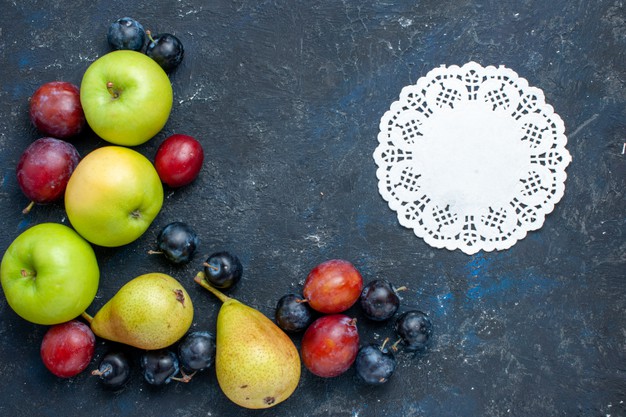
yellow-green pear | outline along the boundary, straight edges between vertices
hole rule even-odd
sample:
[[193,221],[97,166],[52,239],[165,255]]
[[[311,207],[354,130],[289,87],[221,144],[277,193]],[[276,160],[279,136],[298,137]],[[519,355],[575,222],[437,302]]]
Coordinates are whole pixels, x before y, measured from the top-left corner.
[[102,338],[136,347],[141,349],[152,350],[164,348],[173,344],[185,335],[192,323],[194,314],[192,301],[185,289],[177,280],[170,276],[162,273],[149,273],[137,277],[126,283],[96,314],[90,321],[90,326],[94,334]]
[[274,406],[287,399],[295,390],[300,380],[301,368],[299,353],[292,341],[277,325],[259,311],[221,293],[206,281],[204,273],[200,272],[195,278],[196,282],[211,292],[223,302],[218,314],[216,329],[216,352],[215,365],[217,380],[222,391],[229,399],[240,406],[251,409],[262,409]]

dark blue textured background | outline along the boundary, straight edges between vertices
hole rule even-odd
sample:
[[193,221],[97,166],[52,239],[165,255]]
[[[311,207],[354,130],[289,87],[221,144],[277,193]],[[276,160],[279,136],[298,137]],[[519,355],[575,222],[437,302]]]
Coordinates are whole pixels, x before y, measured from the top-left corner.
[[[186,46],[185,61],[171,76],[176,103],[164,131],[137,149],[151,159],[161,141],[172,133],[186,133],[201,139],[207,158],[198,181],[181,190],[167,190],[164,208],[146,234],[133,244],[117,249],[96,248],[103,276],[93,313],[126,281],[144,272],[167,272],[184,282],[197,308],[193,328],[213,330],[219,303],[191,282],[204,256],[218,249],[230,249],[241,257],[246,273],[232,295],[272,316],[276,300],[286,292],[299,291],[309,269],[329,257],[351,259],[367,280],[382,277],[409,288],[402,296],[402,309],[419,308],[431,315],[436,330],[431,348],[425,355],[399,354],[399,366],[390,383],[378,388],[363,386],[352,371],[327,381],[304,371],[299,388],[288,401],[268,411],[242,411],[222,396],[212,369],[186,385],[174,383],[158,390],[146,385],[137,371],[131,384],[118,395],[103,390],[88,372],[69,380],[56,379],[40,364],[39,345],[46,327],[25,323],[0,300],[0,415],[23,416],[359,416],[626,416],[626,382],[625,181],[626,105],[626,9],[622,0],[315,1],[182,0],[122,1],[3,1],[0,7],[0,222],[2,251],[23,229],[45,221],[68,223],[61,204],[35,208],[27,217],[19,212],[28,203],[17,186],[14,169],[22,150],[39,136],[27,119],[28,98],[41,83],[59,79],[79,83],[87,65],[108,51],[105,35],[109,24],[120,16],[133,16],[154,32],[174,32]],[[380,118],[403,88],[440,64],[462,64],[473,60],[482,65],[506,65],[540,89],[564,121],[571,158],[564,197],[542,227],[506,251],[472,255],[433,249],[400,225],[378,193],[373,157]],[[199,231],[202,241],[197,262],[176,269],[158,258],[147,256],[161,227],[173,220],[185,220]],[[374,325],[359,318],[362,341],[380,341],[393,334],[390,324]],[[89,132],[74,142],[82,155],[105,143]],[[98,342],[98,356],[106,350],[107,342]],[[362,317],[355,307],[349,313]]]

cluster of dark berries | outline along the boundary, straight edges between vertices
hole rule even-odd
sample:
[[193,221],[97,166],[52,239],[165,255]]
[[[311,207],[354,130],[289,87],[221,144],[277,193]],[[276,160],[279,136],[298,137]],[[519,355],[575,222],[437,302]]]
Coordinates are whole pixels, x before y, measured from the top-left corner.
[[112,49],[117,50],[132,50],[145,53],[161,66],[168,73],[172,71],[182,62],[184,54],[184,49],[181,41],[175,36],[169,33],[165,33],[159,34],[153,37],[150,31],[144,29],[143,25],[133,18],[127,17],[123,17],[112,23],[109,27],[107,35],[107,40]]
[[[213,365],[215,358],[215,338],[212,333],[205,331],[198,331],[187,334],[180,342],[175,352],[169,348],[142,352],[139,358],[139,363],[144,379],[151,385],[164,385],[174,380],[182,382],[189,382],[196,373],[209,368]],[[125,386],[131,376],[131,362],[128,353],[122,350],[113,350],[104,355],[97,369],[92,371],[92,375],[99,377],[103,385],[114,390],[120,389]]]

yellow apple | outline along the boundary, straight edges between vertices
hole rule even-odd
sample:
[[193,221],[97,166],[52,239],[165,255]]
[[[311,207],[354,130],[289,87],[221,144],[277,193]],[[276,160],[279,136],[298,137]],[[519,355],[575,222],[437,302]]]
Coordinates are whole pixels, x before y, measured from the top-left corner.
[[117,247],[133,242],[145,232],[159,212],[163,203],[163,186],[154,166],[147,158],[138,152],[128,148],[117,146],[106,146],[97,149],[85,156],[78,165],[69,180],[65,194],[65,207],[70,222],[76,231],[92,244],[108,247]]

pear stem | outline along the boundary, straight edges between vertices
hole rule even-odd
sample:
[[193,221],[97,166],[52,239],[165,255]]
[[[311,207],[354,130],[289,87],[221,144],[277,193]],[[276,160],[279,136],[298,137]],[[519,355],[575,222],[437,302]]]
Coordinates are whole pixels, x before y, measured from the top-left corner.
[[86,312],[85,311],[81,313],[81,317],[86,320],[90,325],[93,320],[93,317]]
[[207,282],[205,278],[206,276],[202,270],[196,274],[194,281],[207,290],[216,296],[220,301],[225,302],[231,299],[231,298],[227,296],[212,286]]

